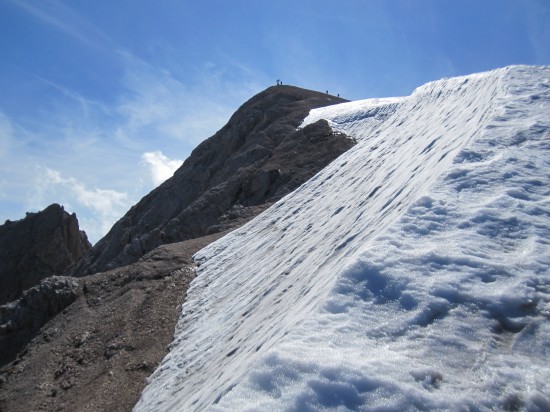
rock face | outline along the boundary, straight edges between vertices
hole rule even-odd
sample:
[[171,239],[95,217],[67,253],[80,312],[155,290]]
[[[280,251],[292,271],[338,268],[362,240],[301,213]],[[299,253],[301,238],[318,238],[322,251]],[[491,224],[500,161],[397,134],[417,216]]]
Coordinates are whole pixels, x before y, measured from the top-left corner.
[[258,207],[265,207],[295,189],[355,143],[343,134],[335,134],[324,120],[299,130],[297,128],[310,109],[346,101],[330,95],[289,86],[275,86],[263,91],[244,104],[221,130],[198,146],[172,177],[145,197],[127,213],[75,268],[70,274],[77,276],[83,276],[133,263],[157,246],[199,237],[231,228],[233,218],[245,218],[258,212]]
[[52,204],[42,211],[37,213],[28,213],[25,219],[13,222],[9,221],[0,226],[0,305],[17,299],[23,291],[36,285],[43,279],[47,277],[64,273],[68,267],[80,259],[91,247],[84,232],[79,230],[78,221],[75,214],[70,215],[59,204]]

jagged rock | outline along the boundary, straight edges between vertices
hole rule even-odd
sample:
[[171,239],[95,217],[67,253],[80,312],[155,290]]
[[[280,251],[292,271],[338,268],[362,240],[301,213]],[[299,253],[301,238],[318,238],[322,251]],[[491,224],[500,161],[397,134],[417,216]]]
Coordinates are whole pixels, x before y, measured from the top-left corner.
[[0,305],[18,298],[23,291],[37,284],[40,280],[50,276],[63,274],[69,266],[79,260],[81,256],[91,248],[85,233],[79,230],[78,220],[75,214],[69,214],[59,204],[52,204],[42,211],[37,213],[28,213],[24,219],[15,222],[9,221],[0,226]]
[[15,356],[32,338],[36,333],[48,320],[71,304],[77,297],[78,282],[75,278],[55,276],[41,280],[40,284],[25,291],[21,298],[0,307],[0,352],[0,367],[12,360]]
[[303,129],[296,129],[312,108],[341,103],[346,100],[325,94],[289,86],[275,86],[268,89],[249,100],[235,113],[221,130],[198,146],[173,176],[145,197],[125,214],[70,274],[80,276],[119,267],[136,261],[147,252],[160,245],[196,238],[232,227],[232,221],[226,217],[237,209],[246,216],[242,208],[253,208],[252,213],[257,213],[259,207],[266,207],[296,188],[353,145],[353,141],[342,134],[334,133],[324,119]]

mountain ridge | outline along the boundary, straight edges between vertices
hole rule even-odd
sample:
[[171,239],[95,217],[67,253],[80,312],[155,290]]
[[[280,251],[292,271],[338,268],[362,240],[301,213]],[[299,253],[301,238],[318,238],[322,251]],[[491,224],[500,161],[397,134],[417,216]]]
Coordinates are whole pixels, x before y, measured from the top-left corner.
[[[272,86],[245,102],[216,134],[198,145],[174,175],[132,207],[94,247],[90,253],[71,271],[71,275],[79,276],[89,274],[134,262],[145,253],[160,245],[195,238],[231,227],[231,223],[223,218],[229,214],[249,214],[246,209],[277,200],[297,187],[333,159],[335,154],[342,153],[354,144],[342,134],[334,134],[327,124],[321,122],[307,129],[295,130],[312,108],[340,103],[346,101],[337,97],[292,86]],[[307,141],[316,138],[316,144]]]
[[[548,410],[550,370],[545,362],[548,332],[550,266],[548,244],[549,133],[550,67],[516,67],[430,82],[404,98],[370,99],[308,109],[333,97],[296,88],[266,90],[264,96],[275,98],[274,91],[291,90],[298,94],[263,106],[256,96],[218,132],[229,140],[207,141],[195,155],[202,168],[191,185],[201,192],[186,209],[177,203],[157,210],[159,192],[128,212],[127,225],[113,231],[118,243],[99,260],[104,248],[71,269],[78,277],[48,278],[17,301],[1,307],[25,316],[28,298],[44,292],[49,298],[58,292],[73,302],[45,324],[15,360],[0,371],[0,409],[13,410],[136,410],[297,410],[381,408],[435,410],[460,408],[518,410]],[[179,213],[196,211],[197,226],[184,225]],[[177,243],[178,224],[182,232],[205,235]],[[189,173],[180,168],[170,183],[178,200],[178,178]],[[331,146],[336,160],[313,161]],[[1,318],[0,331],[14,326]]]
[[[298,186],[356,142],[342,134],[333,132],[324,120],[304,129],[296,130],[311,108],[344,101],[336,97],[290,86],[276,86],[253,97],[229,121],[214,137],[199,146],[172,178],[154,190],[130,210],[94,248],[96,253],[85,256],[66,272],[77,277],[50,277],[25,292],[22,298],[0,307],[0,345],[7,349],[4,361],[13,361],[0,370],[0,409],[14,411],[66,408],[70,410],[128,410],[136,403],[147,377],[162,358],[172,337],[180,306],[195,270],[191,255],[227,232],[245,223],[264,210],[273,202]],[[185,233],[190,231],[193,238],[174,243],[178,235],[167,238],[165,228],[167,223]],[[178,196],[186,191],[197,191],[188,195],[196,204],[183,208]],[[17,342],[20,334],[28,334],[32,340],[22,351]],[[184,212],[185,219],[171,219]],[[211,185],[205,192],[202,181]],[[36,316],[36,309],[48,316]],[[25,392],[25,400],[18,397]]]

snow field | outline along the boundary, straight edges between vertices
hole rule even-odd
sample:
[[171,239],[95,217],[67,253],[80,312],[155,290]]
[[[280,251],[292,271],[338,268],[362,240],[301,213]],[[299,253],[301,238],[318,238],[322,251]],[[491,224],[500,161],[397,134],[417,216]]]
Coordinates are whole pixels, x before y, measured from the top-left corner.
[[405,98],[368,100],[313,110],[303,124],[325,117],[334,128],[356,138],[360,142],[295,192],[246,225],[196,254],[200,273],[189,290],[170,353],[151,378],[135,410],[427,410],[550,409],[550,326],[550,222],[550,68],[512,67],[491,72],[429,83]]

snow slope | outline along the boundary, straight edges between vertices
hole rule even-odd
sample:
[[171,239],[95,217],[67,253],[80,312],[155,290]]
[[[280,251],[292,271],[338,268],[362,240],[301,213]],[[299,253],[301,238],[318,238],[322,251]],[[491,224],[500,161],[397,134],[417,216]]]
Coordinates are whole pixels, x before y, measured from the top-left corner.
[[196,254],[200,272],[188,292],[171,350],[150,380],[135,410],[345,410],[476,410],[507,409],[550,410],[550,68],[517,66],[464,77],[440,80],[420,87],[409,98],[373,99],[313,110],[303,124],[325,117],[334,128],[354,137],[360,142],[301,187],[248,224]]

